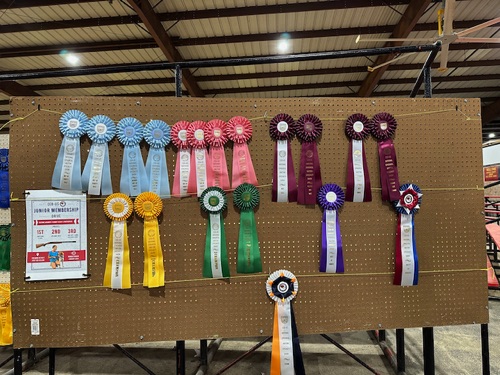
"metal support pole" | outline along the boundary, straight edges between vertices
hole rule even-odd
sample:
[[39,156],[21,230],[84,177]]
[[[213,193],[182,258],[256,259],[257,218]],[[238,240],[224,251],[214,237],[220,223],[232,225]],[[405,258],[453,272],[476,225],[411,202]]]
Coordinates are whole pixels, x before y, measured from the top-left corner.
[[397,372],[398,374],[406,372],[405,371],[405,336],[404,329],[396,329],[396,345],[397,367]]
[[434,349],[433,327],[422,327],[423,339],[423,346],[424,368],[424,375],[435,375]]
[[206,339],[204,340],[200,340],[200,365],[202,366],[206,366],[208,363],[207,358],[208,354],[207,347],[207,341]]
[[22,367],[22,349],[14,349],[14,375],[22,375],[23,370]]
[[384,330],[378,330],[378,338],[379,342],[382,341],[386,341],[386,331]]
[[430,52],[426,61],[420,73],[410,94],[410,98],[415,98],[424,80],[425,69],[429,69],[429,72],[432,64],[441,48],[442,43],[439,41],[437,42],[436,42],[434,46],[435,48]]
[[185,375],[185,341],[178,340],[180,341],[176,341],[176,366],[177,370],[176,371],[176,375]]
[[431,72],[431,68],[429,67],[425,67],[424,70],[424,98],[431,98],[432,96],[432,89]]
[[489,341],[488,324],[481,324],[481,337],[482,359],[482,367],[483,371],[482,374],[485,375],[490,375],[490,369],[489,346]]
[[130,359],[135,363],[142,369],[147,373],[150,375],[154,375],[156,374],[126,350],[117,344],[113,344],[113,346],[117,349],[123,354]]
[[257,344],[248,351],[244,353],[233,361],[218,371],[215,375],[220,375],[222,374],[237,363],[252,353],[263,345],[273,337],[269,336]]
[[55,353],[56,349],[54,348],[49,348],[49,375],[55,375]]
[[175,95],[177,97],[181,97],[182,95],[182,69],[180,65],[178,64],[176,65],[175,66],[175,88],[176,86]]

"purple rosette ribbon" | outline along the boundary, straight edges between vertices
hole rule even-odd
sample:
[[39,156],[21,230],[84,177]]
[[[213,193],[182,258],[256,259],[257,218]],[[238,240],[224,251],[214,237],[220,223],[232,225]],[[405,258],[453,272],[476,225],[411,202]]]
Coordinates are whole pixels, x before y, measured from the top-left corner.
[[287,114],[282,113],[275,116],[270,122],[269,133],[272,140],[276,142],[274,157],[272,187],[272,202],[297,202],[297,186],[294,168],[290,141],[295,135],[295,122],[291,116]]
[[418,186],[414,184],[404,184],[400,186],[398,199],[392,202],[398,214],[398,219],[396,235],[395,270],[394,285],[407,286],[418,285],[418,274],[419,270],[414,227],[414,216],[420,208],[423,194]]
[[322,184],[319,155],[317,148],[317,140],[321,135],[323,127],[321,120],[317,116],[310,114],[306,114],[301,116],[296,123],[295,130],[296,136],[302,144],[299,176],[298,185],[297,203],[305,205],[314,205],[316,202],[316,196]]
[[317,195],[318,204],[324,209],[322,220],[322,242],[320,260],[320,272],[333,273],[344,273],[344,262],[339,218],[338,211],[344,203],[345,197],[343,190],[337,184],[325,184],[320,189]]
[[371,120],[372,126],[371,133],[378,141],[379,164],[382,194],[382,201],[393,201],[399,199],[399,180],[395,148],[392,139],[395,133],[397,127],[397,123],[394,117],[388,113],[383,112],[375,115]]
[[371,123],[366,116],[360,113],[356,113],[348,117],[345,127],[345,133],[350,140],[349,145],[346,188],[346,201],[355,202],[367,202],[372,200],[371,187],[363,140],[369,136],[371,132]]

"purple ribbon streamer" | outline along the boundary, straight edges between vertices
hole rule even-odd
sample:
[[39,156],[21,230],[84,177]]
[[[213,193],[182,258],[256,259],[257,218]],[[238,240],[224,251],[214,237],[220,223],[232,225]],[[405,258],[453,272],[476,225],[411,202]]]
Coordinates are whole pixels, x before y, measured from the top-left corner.
[[[320,272],[326,272],[327,262],[327,256],[328,252],[327,247],[327,239],[326,216],[326,210],[324,210],[322,220],[322,246],[320,260]],[[342,247],[342,243],[340,229],[339,216],[337,211],[336,220],[336,226],[337,248],[337,256],[336,269],[335,273],[344,273],[344,260]]]
[[320,165],[316,142],[304,142],[302,144],[300,168],[298,187],[297,203],[305,205],[315,205],[317,194],[322,185]]
[[[287,167],[288,189],[288,202],[297,202],[297,185],[296,180],[291,149],[291,145],[289,141],[287,141]],[[278,159],[277,150],[278,147],[276,142],[274,156],[273,172],[272,191],[272,201],[277,203],[277,183],[278,179],[277,172],[277,157]]]
[[379,162],[382,193],[382,201],[394,201],[400,199],[400,194],[399,190],[400,186],[399,181],[397,165],[396,154],[394,145],[391,139],[386,139],[386,140],[378,142]]

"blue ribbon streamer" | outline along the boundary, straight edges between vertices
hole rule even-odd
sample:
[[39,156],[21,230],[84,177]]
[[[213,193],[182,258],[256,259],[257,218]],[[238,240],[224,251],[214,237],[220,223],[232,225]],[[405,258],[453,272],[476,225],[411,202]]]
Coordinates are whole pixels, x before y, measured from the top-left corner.
[[[104,145],[103,166],[101,177],[101,183],[100,190],[102,195],[108,195],[113,194],[112,187],[109,158],[108,142],[112,140],[116,133],[116,127],[113,122],[109,117],[102,115],[97,115],[90,119],[86,127],[86,131],[92,143],[88,158],[86,162],[82,176],[82,186],[84,191],[88,191],[92,172],[92,165],[95,157],[96,145]],[[99,132],[96,128],[100,125],[105,125],[105,132]]]
[[[80,143],[80,137],[85,133],[88,120],[87,116],[83,112],[76,110],[69,110],[62,115],[59,124],[60,130],[64,137],[61,144],[53,173],[51,185],[55,188],[69,187],[69,190],[73,190],[82,191],[81,172]],[[65,160],[74,152],[74,158],[71,170],[65,178],[70,180],[69,186],[61,186],[61,177]]]
[[418,280],[419,268],[417,251],[416,244],[415,234],[414,227],[415,229],[414,222],[414,215],[412,214],[411,228],[412,232],[412,246],[414,261],[414,274],[413,285],[418,285]]
[[170,143],[171,139],[170,135],[171,131],[170,127],[163,121],[159,120],[152,120],[144,127],[144,138],[150,146],[150,148],[146,163],[146,171],[149,182],[149,191],[153,192],[163,198],[170,197],[170,190],[168,172],[164,147]]
[[149,191],[149,183],[140,148],[139,143],[143,139],[144,131],[143,127],[139,120],[131,117],[120,119],[117,128],[117,136],[119,141],[125,146],[124,149],[120,182],[120,191],[130,196],[136,196],[143,192]]
[[10,208],[10,200],[9,177],[9,172],[8,174],[9,162],[8,158],[9,150],[7,149],[0,149],[0,208]]

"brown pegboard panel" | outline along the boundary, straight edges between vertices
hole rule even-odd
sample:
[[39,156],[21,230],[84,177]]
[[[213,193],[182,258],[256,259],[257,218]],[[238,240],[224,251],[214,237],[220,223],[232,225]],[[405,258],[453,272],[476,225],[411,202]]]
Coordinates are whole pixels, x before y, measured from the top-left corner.
[[[480,107],[478,99],[355,99],[333,98],[296,99],[235,99],[60,97],[13,98],[11,110],[15,117],[27,117],[11,127],[11,188],[15,198],[22,198],[25,189],[49,189],[53,168],[61,140],[58,124],[60,114],[70,109],[80,109],[88,115],[106,114],[116,121],[128,116],[136,117],[144,123],[156,117],[172,125],[177,121],[220,118],[226,120],[238,114],[252,119],[254,133],[250,148],[260,186],[261,202],[256,214],[264,273],[256,275],[236,274],[236,262],[239,216],[232,204],[231,193],[225,220],[231,275],[231,280],[201,279],[206,221],[195,198],[165,199],[160,224],[166,271],[166,287],[150,291],[137,284],[130,291],[112,291],[102,286],[110,221],[104,217],[101,199],[88,200],[88,231],[89,271],[92,275],[88,280],[41,282],[24,282],[26,230],[24,200],[12,201],[13,240],[12,295],[16,347],[48,347],[81,346],[139,341],[142,335],[145,341],[250,336],[270,334],[272,325],[272,304],[265,292],[266,272],[285,267],[299,276],[300,292],[295,303],[300,334],[386,328],[481,323],[488,321],[484,242],[481,138]],[[365,142],[374,199],[371,203],[346,203],[340,213],[346,271],[345,275],[322,275],[318,273],[321,211],[316,208],[271,202],[272,157],[274,145],[268,134],[268,123],[275,114],[286,112],[296,119],[302,114],[313,113],[323,120],[324,130],[319,146],[323,180],[345,186],[348,143],[343,131],[345,118],[358,111],[370,117],[382,110],[394,114],[399,122],[395,140],[401,182],[416,182],[424,192],[422,209],[416,217],[416,234],[421,274],[419,286],[402,288],[392,285],[396,215],[390,204],[381,202],[376,143],[372,137]],[[128,225],[132,264],[132,283],[142,282],[142,222],[133,216]],[[109,147],[114,189],[118,191],[123,147],[115,139]],[[41,336],[30,336],[31,318],[40,318]],[[167,156],[171,182],[176,152],[169,145]],[[292,145],[296,172],[299,166],[300,145],[295,139]],[[86,160],[90,144],[85,137],[82,141],[82,161]],[[226,148],[229,169],[232,161],[231,148]],[[143,157],[147,148],[142,144]]]

